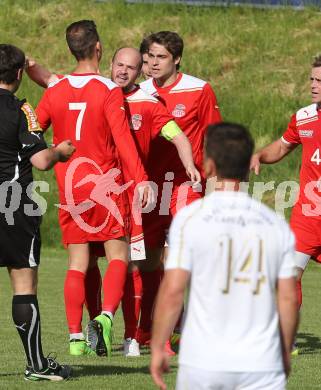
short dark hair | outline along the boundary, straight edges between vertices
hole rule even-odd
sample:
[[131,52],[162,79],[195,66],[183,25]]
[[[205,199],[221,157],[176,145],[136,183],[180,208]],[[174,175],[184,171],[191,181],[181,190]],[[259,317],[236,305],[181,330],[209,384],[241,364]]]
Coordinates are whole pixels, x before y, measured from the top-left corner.
[[0,81],[8,85],[13,83],[17,80],[18,74],[19,69],[23,69],[25,64],[25,55],[23,51],[16,47],[12,45],[8,44],[0,44]]
[[254,142],[252,137],[248,130],[243,126],[238,124],[228,122],[208,126],[205,141],[205,147],[206,157],[211,158],[215,163],[218,175],[224,179],[236,179],[242,181],[247,179],[249,170],[250,162],[254,147]]
[[94,50],[96,43],[100,40],[95,23],[91,20],[82,20],[73,23],[67,27],[66,32],[66,37],[67,43],[71,52],[77,60],[91,59],[94,54]]
[[148,38],[149,37],[144,37],[146,38],[143,38],[142,42],[141,42],[139,50],[142,55],[145,54],[147,54],[149,50],[150,42]]
[[312,64],[312,67],[321,67],[321,54],[317,54],[319,55],[315,56],[314,60]]
[[[181,58],[183,53],[184,45],[183,40],[176,32],[166,31],[162,31],[150,34],[149,36],[145,38],[149,45],[149,48],[154,43],[164,46],[168,52],[172,54],[174,60],[180,57]],[[180,64],[177,64],[176,68],[179,69]]]

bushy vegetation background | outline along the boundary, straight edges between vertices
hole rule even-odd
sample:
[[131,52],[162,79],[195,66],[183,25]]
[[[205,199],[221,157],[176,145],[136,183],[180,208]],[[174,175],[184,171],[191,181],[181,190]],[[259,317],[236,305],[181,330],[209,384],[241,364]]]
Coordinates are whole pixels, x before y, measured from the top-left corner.
[[[300,11],[288,9],[265,10],[245,8],[189,7],[183,5],[145,4],[127,5],[122,2],[97,2],[86,0],[69,1],[1,0],[0,35],[2,42],[10,42],[24,49],[26,53],[51,70],[60,73],[71,72],[75,64],[68,50],[65,40],[65,28],[71,22],[82,19],[93,19],[97,24],[104,47],[104,55],[100,71],[109,76],[111,55],[120,46],[138,46],[143,36],[151,32],[167,29],[176,31],[184,38],[185,48],[182,63],[182,71],[210,81],[215,90],[224,119],[239,122],[250,127],[258,148],[281,135],[293,112],[310,102],[309,87],[310,65],[314,55],[321,51],[321,20],[319,11],[315,9]],[[45,245],[58,245],[61,239],[57,223],[57,208],[53,206],[57,199],[57,192],[52,173],[35,173],[36,178],[49,180],[50,192],[46,194],[49,204],[43,223],[43,240]],[[301,153],[298,151],[281,163],[264,169],[259,179],[267,182],[297,179]],[[27,98],[35,106],[39,100],[43,90],[25,77],[18,95]],[[274,202],[273,193],[267,193],[264,199],[272,206]]]
[[[112,53],[120,46],[138,46],[143,36],[153,31],[166,30],[175,30],[184,38],[185,48],[182,64],[182,71],[209,81],[214,88],[225,120],[240,122],[250,127],[258,148],[280,136],[286,127],[292,113],[310,102],[309,84],[310,68],[314,55],[321,51],[321,16],[319,10],[310,8],[302,11],[287,9],[265,10],[246,8],[187,7],[182,5],[127,5],[122,2],[98,2],[87,0],[27,0],[0,0],[0,43],[12,43],[22,48],[26,53],[51,70],[60,73],[71,72],[75,64],[67,49],[64,34],[66,26],[74,21],[82,19],[93,19],[97,24],[104,47],[104,55],[100,70],[108,76]],[[44,248],[40,279],[39,295],[43,319],[44,346],[46,351],[53,350],[59,352],[60,360],[73,364],[75,372],[75,379],[63,386],[67,388],[124,389],[152,389],[153,385],[148,375],[149,356],[145,350],[141,359],[125,360],[121,355],[120,345],[111,362],[97,358],[91,359],[81,358],[76,361],[68,355],[67,330],[64,317],[63,300],[63,281],[66,264],[66,253],[60,250],[60,235],[57,220],[57,192],[52,172],[43,173],[35,172],[35,178],[50,182],[50,191],[46,196],[48,203],[48,210],[44,217],[42,232]],[[313,264],[304,275],[304,307],[298,341],[302,353],[293,363],[293,372],[289,384],[289,389],[307,390],[320,388],[321,376],[319,368],[321,359],[320,350],[320,269]],[[0,343],[0,389],[24,389],[22,378],[23,357],[17,334],[11,325],[10,302],[8,279],[3,269],[0,276],[0,290],[1,320]],[[300,149],[281,163],[264,168],[259,179],[266,182],[271,181],[297,180],[300,163]],[[25,77],[18,96],[27,98],[35,107],[41,96],[42,90]],[[116,344],[122,342],[122,323],[118,318],[116,325]],[[269,191],[264,198],[269,205],[274,206],[274,193]],[[175,370],[168,378],[169,388],[174,388]],[[50,131],[47,136],[50,141]]]

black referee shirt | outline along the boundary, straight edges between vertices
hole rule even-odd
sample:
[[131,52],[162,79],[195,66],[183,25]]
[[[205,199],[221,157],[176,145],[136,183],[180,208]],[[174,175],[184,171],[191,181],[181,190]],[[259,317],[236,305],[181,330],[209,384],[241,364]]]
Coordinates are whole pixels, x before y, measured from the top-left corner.
[[0,184],[6,181],[13,182],[18,182],[24,189],[33,180],[32,173],[32,165],[29,159],[36,153],[47,148],[46,142],[43,137],[43,133],[37,121],[36,115],[31,105],[24,100],[20,100],[13,94],[10,91],[0,88]]

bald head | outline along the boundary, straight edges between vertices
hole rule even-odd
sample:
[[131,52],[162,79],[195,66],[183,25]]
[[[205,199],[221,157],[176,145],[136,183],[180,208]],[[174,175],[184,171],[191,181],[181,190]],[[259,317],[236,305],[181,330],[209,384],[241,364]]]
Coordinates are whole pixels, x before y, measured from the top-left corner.
[[138,49],[130,47],[123,47],[116,50],[112,58],[112,64],[120,58],[124,58],[125,56],[128,60],[130,58],[132,63],[135,63],[141,70],[142,62],[142,55]]
[[136,80],[140,74],[142,65],[142,57],[140,53],[137,49],[129,47],[125,47],[117,50],[114,55],[112,59],[112,79],[118,86],[122,88],[125,93],[130,92],[136,88],[135,85]]

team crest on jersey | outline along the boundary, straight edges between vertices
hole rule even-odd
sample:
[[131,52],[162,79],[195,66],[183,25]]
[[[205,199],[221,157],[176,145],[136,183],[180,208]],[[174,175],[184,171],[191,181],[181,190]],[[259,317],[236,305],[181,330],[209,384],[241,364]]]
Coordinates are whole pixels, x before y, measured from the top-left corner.
[[172,114],[173,116],[178,118],[182,117],[186,114],[185,109],[186,111],[186,108],[184,104],[177,104],[172,112]]
[[131,129],[137,131],[141,128],[142,124],[142,116],[139,114],[133,114],[131,117],[130,125]]
[[39,131],[43,131],[40,126],[38,122],[36,114],[32,106],[27,102],[25,102],[22,106],[21,108],[25,115],[27,120],[28,126],[28,130],[31,132]]
[[313,136],[313,132],[315,131],[311,130],[299,130],[299,136],[303,138],[311,138]]

